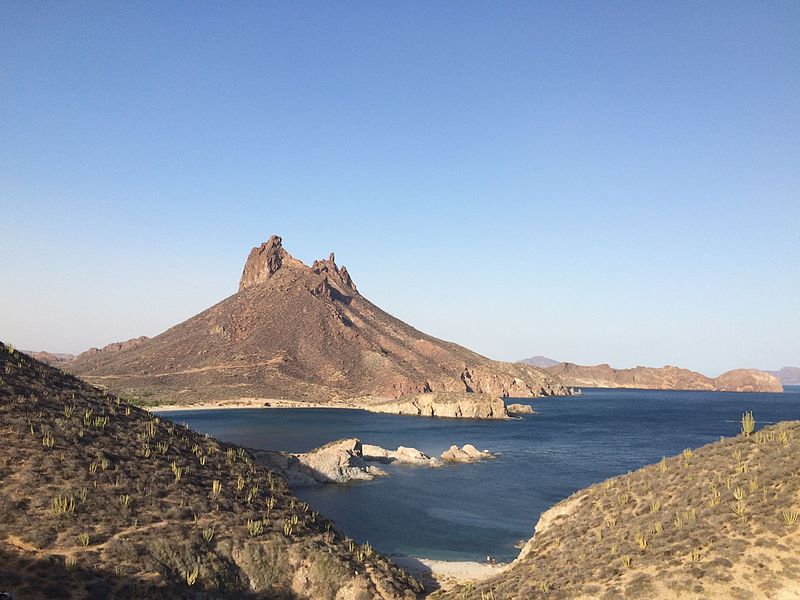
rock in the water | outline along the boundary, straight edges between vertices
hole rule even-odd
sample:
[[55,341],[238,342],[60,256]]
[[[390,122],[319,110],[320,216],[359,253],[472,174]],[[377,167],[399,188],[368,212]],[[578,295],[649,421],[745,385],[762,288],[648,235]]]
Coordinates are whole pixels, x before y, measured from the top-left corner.
[[362,444],[358,439],[353,438],[333,442],[304,454],[299,454],[298,458],[305,466],[319,474],[325,481],[338,483],[360,479],[372,479],[377,476],[386,475],[383,471],[373,466],[367,465],[363,458]]
[[476,393],[450,392],[434,392],[403,396],[393,400],[367,405],[365,409],[374,412],[408,415],[435,417],[490,419],[500,419],[509,418],[503,398],[486,394]]
[[253,451],[259,463],[280,473],[294,486],[308,485],[318,483],[343,483],[354,480],[369,480],[388,474],[381,469],[366,463],[363,456],[361,442],[356,438],[335,441],[306,453],[298,454],[262,451]]
[[481,451],[471,444],[467,444],[460,448],[456,445],[453,445],[441,455],[442,460],[450,462],[476,462],[482,460],[495,458],[494,454],[487,450]]
[[364,444],[362,448],[364,460],[371,461],[433,467],[442,465],[442,461],[426,454],[415,448],[401,446],[395,451],[385,449],[379,446]]
[[533,408],[529,405],[525,404],[513,403],[507,405],[507,411],[509,415],[514,415],[533,414],[534,412]]

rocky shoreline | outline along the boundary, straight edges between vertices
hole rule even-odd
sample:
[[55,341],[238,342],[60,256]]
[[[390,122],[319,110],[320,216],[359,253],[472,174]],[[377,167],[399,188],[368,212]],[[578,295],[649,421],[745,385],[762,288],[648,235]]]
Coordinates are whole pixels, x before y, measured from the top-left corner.
[[508,419],[509,415],[503,398],[489,394],[458,392],[436,392],[402,396],[396,399],[365,405],[363,409],[373,412],[416,416],[458,418],[493,419]]
[[200,410],[293,408],[340,409],[365,410],[369,412],[407,416],[417,416],[439,418],[480,419],[506,419],[534,413],[533,409],[529,404],[511,403],[506,405],[505,398],[479,393],[451,392],[427,393],[407,395],[394,399],[367,397],[348,399],[338,399],[327,402],[304,401],[266,398],[247,398],[187,404],[163,404],[145,408],[153,412]]

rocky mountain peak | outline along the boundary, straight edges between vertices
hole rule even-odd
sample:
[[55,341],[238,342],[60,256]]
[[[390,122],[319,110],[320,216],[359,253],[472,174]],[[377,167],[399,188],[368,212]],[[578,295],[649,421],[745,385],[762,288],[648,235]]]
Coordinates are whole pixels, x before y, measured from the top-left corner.
[[286,258],[291,258],[282,246],[282,237],[273,234],[267,241],[252,249],[245,264],[240,281],[239,291],[265,281],[281,268]]
[[[311,276],[311,288],[328,296],[324,289],[332,283],[336,286],[356,291],[356,288],[346,268],[337,266],[335,262],[335,256],[332,251],[327,259],[315,260],[310,268],[292,256],[282,247],[282,237],[273,234],[266,242],[252,249],[245,264],[240,281],[239,291],[265,282],[281,269],[292,268],[303,277]],[[321,276],[322,281],[313,276]]]
[[335,256],[332,251],[327,259],[315,260],[310,269],[316,274],[325,276],[326,279],[330,279],[339,285],[350,289],[356,291],[357,289],[345,266],[338,267],[335,262]]

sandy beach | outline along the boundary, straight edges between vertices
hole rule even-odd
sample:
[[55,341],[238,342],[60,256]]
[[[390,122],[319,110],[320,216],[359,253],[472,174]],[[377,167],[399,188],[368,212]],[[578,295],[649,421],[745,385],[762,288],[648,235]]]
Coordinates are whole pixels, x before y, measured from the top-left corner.
[[441,589],[451,589],[455,586],[467,582],[477,582],[502,573],[509,563],[498,563],[492,564],[484,562],[470,561],[449,561],[400,556],[391,556],[392,561],[424,584],[428,590]]
[[156,406],[142,407],[151,412],[232,409],[276,409],[299,408],[322,408],[355,409],[363,408],[354,401],[332,401],[324,403],[282,399],[248,398],[233,400],[227,400],[187,404],[165,404]]

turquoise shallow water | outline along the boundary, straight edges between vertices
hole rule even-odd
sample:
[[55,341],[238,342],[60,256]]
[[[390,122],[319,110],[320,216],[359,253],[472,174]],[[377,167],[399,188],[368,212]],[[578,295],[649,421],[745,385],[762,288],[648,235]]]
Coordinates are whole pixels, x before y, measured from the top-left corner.
[[374,414],[363,411],[327,409],[241,409],[163,413],[164,417],[217,437],[246,447],[302,452],[339,438],[352,437],[385,447],[411,446],[436,456],[453,444],[470,443],[500,454],[497,460],[438,469],[386,466],[391,476],[369,482],[298,489],[297,494],[334,521],[347,534],[360,541],[369,541],[382,552],[449,560],[480,560],[491,554],[499,560],[512,560],[518,553],[514,543],[530,537],[540,513],[578,489],[680,452],[685,447],[695,447],[739,432],[739,420],[743,411],[752,409],[759,426],[781,420],[800,419],[800,387],[792,387],[782,394],[763,394],[587,389],[582,396],[528,400],[537,412],[518,420],[498,422],[416,418]]

